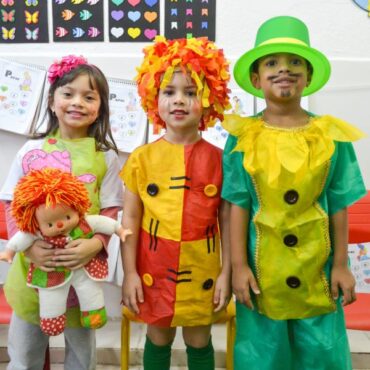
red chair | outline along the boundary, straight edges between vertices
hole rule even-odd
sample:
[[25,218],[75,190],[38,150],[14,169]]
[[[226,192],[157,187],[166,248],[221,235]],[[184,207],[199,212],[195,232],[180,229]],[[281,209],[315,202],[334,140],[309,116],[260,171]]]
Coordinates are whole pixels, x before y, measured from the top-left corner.
[[[349,229],[349,243],[355,243],[353,244],[370,242],[370,190],[367,195],[348,209]],[[350,305],[344,307],[345,316],[347,329],[370,331],[370,294],[366,293],[356,293],[357,300]]]
[[[8,325],[10,322],[12,311],[11,307],[7,303],[4,292],[2,286],[0,288],[0,324],[4,324]],[[5,213],[5,209],[4,204],[0,200],[0,238],[7,240],[7,233]],[[43,370],[50,370],[50,353],[48,345],[45,355],[45,359],[44,366]]]

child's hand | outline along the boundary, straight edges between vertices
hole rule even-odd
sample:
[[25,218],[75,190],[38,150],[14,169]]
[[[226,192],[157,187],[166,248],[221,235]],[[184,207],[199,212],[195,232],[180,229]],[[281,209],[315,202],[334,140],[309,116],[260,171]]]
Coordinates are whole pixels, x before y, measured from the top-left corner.
[[31,247],[24,251],[24,255],[28,258],[34,263],[36,267],[40,268],[43,271],[48,272],[55,271],[55,263],[52,259],[54,255],[54,247],[42,240],[36,240]]
[[5,249],[4,251],[0,252],[0,260],[10,263],[12,263],[13,259],[15,255],[15,252],[9,249]]
[[215,289],[214,294],[214,302],[213,302],[216,307],[215,306],[214,312],[217,312],[227,307],[228,304],[230,299],[231,286],[230,285],[230,278],[229,274],[221,272],[216,281]]
[[233,268],[232,273],[232,283],[233,291],[236,296],[236,299],[243,304],[245,304],[249,309],[254,309],[250,294],[250,289],[256,294],[261,294],[255,278],[252,271],[249,266],[245,265],[237,268]]
[[76,270],[86,265],[93,258],[100,252],[103,247],[102,242],[97,238],[93,238],[89,239],[77,239],[70,242],[66,245],[64,249],[56,249],[54,253],[53,261],[55,261],[55,266],[60,266],[67,267],[72,270]]
[[337,300],[339,296],[339,290],[341,290],[343,294],[343,303],[342,301],[343,306],[353,303],[356,299],[355,286],[355,279],[353,275],[348,266],[333,266],[331,274],[331,293],[334,300]]
[[121,227],[120,227],[117,232],[117,233],[123,243],[124,242],[126,241],[126,237],[130,235],[132,235],[132,231],[129,229],[125,229]]
[[122,290],[122,301],[125,306],[132,311],[138,314],[139,312],[138,302],[143,303],[144,299],[142,287],[142,283],[139,275],[135,272],[131,272],[125,274],[123,281]]

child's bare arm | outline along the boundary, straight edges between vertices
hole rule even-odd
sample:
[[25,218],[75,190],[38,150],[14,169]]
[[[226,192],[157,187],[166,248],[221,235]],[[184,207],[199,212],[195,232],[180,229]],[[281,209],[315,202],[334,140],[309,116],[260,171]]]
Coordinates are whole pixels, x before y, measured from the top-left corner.
[[219,211],[219,222],[221,238],[222,254],[222,269],[220,274],[216,282],[214,296],[215,312],[219,311],[223,308],[227,306],[230,298],[230,293],[231,289],[230,284],[231,273],[230,240],[230,203],[226,201],[222,201]]
[[260,293],[258,286],[252,271],[248,265],[246,248],[247,244],[247,227],[249,219],[249,215],[248,211],[234,204],[231,205],[230,220],[230,232],[231,254],[232,278],[232,286],[237,299],[248,307],[253,309],[253,305],[250,294],[250,289],[256,294]]
[[139,235],[142,218],[143,208],[142,202],[139,196],[126,188],[124,196],[124,206],[122,224],[123,229],[129,229],[132,231],[132,235],[123,243],[121,243],[121,249],[122,263],[124,272],[124,276],[122,288],[122,300],[124,305],[134,312],[139,313],[138,302],[142,303],[144,299],[141,280],[137,272],[136,265],[137,246]]
[[337,299],[339,295],[339,290],[341,290],[343,294],[343,305],[350,304],[356,300],[355,287],[355,280],[348,265],[348,219],[347,208],[344,208],[330,217],[334,237],[333,244],[334,251],[333,264],[331,275],[331,291],[333,299]]

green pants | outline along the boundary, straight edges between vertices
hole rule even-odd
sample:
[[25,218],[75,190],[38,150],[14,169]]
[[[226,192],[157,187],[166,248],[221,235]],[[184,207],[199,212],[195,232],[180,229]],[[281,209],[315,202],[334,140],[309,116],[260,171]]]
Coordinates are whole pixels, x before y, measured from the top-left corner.
[[306,319],[292,320],[272,320],[257,312],[248,309],[243,305],[237,302],[236,309],[236,317],[237,329],[234,353],[234,370],[352,370],[350,351],[346,333],[343,310],[339,304],[336,312]]

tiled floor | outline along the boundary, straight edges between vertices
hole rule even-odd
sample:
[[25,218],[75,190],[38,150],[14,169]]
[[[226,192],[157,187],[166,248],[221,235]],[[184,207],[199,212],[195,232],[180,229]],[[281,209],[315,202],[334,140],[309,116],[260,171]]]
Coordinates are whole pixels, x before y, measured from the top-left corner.
[[[120,320],[109,321],[104,328],[97,330],[98,362],[103,365],[98,366],[96,370],[116,370],[120,369]],[[354,369],[370,370],[370,332],[353,331],[349,330],[348,332],[353,360]],[[131,323],[131,350],[130,361],[132,365],[129,370],[142,370],[141,364],[142,352],[145,339],[145,329],[143,325]],[[220,370],[224,368],[225,363],[226,332],[225,325],[215,325],[212,332],[213,341],[216,353],[216,365]],[[51,348],[52,362],[57,364],[52,366],[52,370],[63,370],[63,354],[64,340],[63,335],[56,337],[52,337],[50,343]],[[177,335],[173,346],[172,369],[181,370],[185,369],[185,353],[180,330]],[[7,326],[0,326],[0,370],[6,370],[6,348]]]

